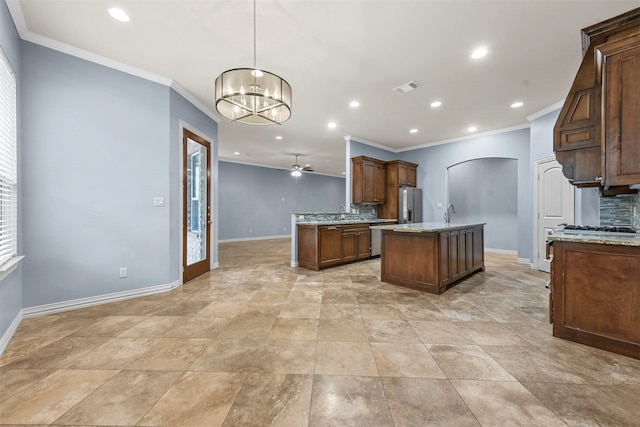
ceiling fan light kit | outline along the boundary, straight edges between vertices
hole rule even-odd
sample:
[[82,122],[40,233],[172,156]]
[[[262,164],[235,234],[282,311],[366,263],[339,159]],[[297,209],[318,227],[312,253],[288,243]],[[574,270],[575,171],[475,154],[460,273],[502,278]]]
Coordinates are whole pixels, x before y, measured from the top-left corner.
[[308,164],[303,167],[299,165],[297,160],[299,155],[300,154],[295,154],[295,162],[291,167],[291,176],[297,177],[301,176],[303,171],[308,172],[312,172],[314,171],[310,164]]
[[267,71],[258,69],[256,65],[256,0],[253,0],[254,68],[237,68],[224,71],[215,81],[215,103],[217,111],[222,115],[232,121],[253,125],[262,125],[281,124],[291,117],[292,91],[289,83],[277,75]]

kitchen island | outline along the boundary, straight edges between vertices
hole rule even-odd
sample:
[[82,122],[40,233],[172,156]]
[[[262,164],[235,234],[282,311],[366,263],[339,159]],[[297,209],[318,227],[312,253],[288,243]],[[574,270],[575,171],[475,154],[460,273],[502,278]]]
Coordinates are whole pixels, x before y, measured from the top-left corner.
[[553,324],[553,335],[565,339],[640,359],[640,234],[614,233],[568,233],[561,231],[556,231],[547,238],[552,249],[550,283],[550,319]]
[[381,281],[437,294],[444,292],[449,286],[475,272],[484,269],[484,223],[474,224],[429,222],[423,223],[375,226],[371,228],[382,229],[381,269]]

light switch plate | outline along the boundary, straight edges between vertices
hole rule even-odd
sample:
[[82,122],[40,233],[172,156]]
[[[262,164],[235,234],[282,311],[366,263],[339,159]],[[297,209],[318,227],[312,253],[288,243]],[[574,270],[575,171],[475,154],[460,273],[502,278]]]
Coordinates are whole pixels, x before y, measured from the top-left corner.
[[163,197],[154,197],[153,200],[153,206],[156,207],[164,207],[165,205],[165,198]]
[[436,206],[438,208],[442,208],[443,207],[442,203],[437,203]]

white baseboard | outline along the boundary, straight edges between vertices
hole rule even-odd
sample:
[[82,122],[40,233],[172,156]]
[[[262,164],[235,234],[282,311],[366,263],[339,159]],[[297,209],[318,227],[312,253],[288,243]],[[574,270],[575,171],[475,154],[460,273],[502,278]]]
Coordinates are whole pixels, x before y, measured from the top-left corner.
[[211,268],[212,270],[215,269],[219,268],[219,262],[215,262]]
[[4,354],[11,340],[23,318],[23,309],[17,315],[7,330],[0,339],[0,358]]
[[290,265],[292,268],[296,268],[300,266],[299,265],[297,261],[291,261]]
[[535,269],[535,267],[533,263],[529,261],[531,260],[527,258],[517,258],[517,264],[529,265],[530,269]]
[[286,238],[291,238],[290,234],[286,235],[267,236],[251,237],[241,238],[227,239],[223,239],[219,240],[219,243],[240,242],[244,241],[263,240],[268,240]]
[[24,308],[20,311],[7,330],[0,339],[0,357],[4,353],[17,329],[23,319],[31,318],[41,316],[103,304],[151,295],[169,291],[181,286],[181,282],[178,280],[170,283],[143,288],[84,298],[43,305]]
[[497,249],[489,248],[485,248],[484,251],[486,252],[499,254],[512,255],[516,255],[517,257],[517,251],[513,250]]
[[113,302],[156,294],[169,291],[181,286],[181,282],[178,280],[171,283],[132,290],[113,293],[55,303],[25,308],[21,311],[24,319],[67,311]]

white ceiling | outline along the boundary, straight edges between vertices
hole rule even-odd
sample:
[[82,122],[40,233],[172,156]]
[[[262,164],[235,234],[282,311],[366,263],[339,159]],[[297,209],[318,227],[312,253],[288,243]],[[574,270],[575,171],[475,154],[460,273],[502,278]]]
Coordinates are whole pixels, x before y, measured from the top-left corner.
[[[256,127],[219,120],[219,158],[285,168],[293,164],[293,153],[301,153],[300,164],[310,163],[318,173],[340,175],[345,168],[345,136],[380,144],[395,150],[468,136],[467,127],[476,124],[479,133],[528,124],[527,117],[565,98],[581,59],[580,29],[640,6],[640,1],[582,0],[257,0],[257,66],[284,77],[293,87],[293,117],[281,126]],[[214,79],[226,69],[253,66],[253,1],[245,0],[8,0],[13,16],[24,38],[50,45],[72,46],[175,81],[214,112]],[[406,94],[394,93],[392,88],[415,79],[423,87]],[[128,23],[117,22],[106,11],[117,5],[132,18]],[[480,44],[489,48],[489,55],[479,60],[472,60],[469,53]],[[428,105],[435,99],[444,103],[437,111]],[[361,102],[357,110],[347,106],[352,99]],[[509,105],[518,100],[525,106],[512,110]],[[335,130],[327,127],[329,120],[337,123]],[[411,128],[419,128],[419,133],[409,134]]]

